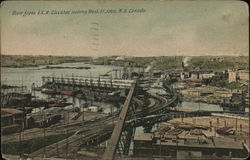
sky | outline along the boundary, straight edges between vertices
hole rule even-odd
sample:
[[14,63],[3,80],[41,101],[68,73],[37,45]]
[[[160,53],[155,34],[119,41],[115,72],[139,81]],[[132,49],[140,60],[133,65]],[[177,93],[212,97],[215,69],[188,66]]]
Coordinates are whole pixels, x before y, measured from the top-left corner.
[[[38,1],[34,2],[28,1],[6,1],[1,4],[1,54],[14,55],[42,55],[87,56],[108,56],[115,55],[138,56],[177,56],[228,55],[233,56],[248,55],[249,47],[249,29],[248,18],[249,20],[248,5],[242,1],[212,1],[125,1],[121,2],[113,1],[98,2],[74,1]],[[69,11],[70,14],[51,14],[56,11]],[[110,9],[114,10],[118,13],[103,13]],[[24,15],[25,11],[32,12],[35,15]],[[98,13],[90,13],[89,10],[98,10]],[[38,14],[39,10],[44,10],[44,15]],[[135,10],[138,10],[142,12],[136,12],[128,13]],[[80,11],[77,13],[71,14],[73,12]],[[118,12],[121,8],[123,12]],[[128,12],[124,12],[125,8]]]

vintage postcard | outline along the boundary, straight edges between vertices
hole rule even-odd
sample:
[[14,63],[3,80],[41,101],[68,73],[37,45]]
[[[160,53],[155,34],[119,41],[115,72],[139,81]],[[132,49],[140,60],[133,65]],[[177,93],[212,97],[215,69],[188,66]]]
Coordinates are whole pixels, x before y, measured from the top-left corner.
[[246,159],[249,155],[249,9],[247,2],[235,0],[213,0],[209,1],[197,0],[189,0],[118,1],[105,0],[95,1],[65,1],[2,1],[1,6],[1,151],[2,157],[8,160],[22,159],[37,160],[41,159],[52,160],[62,160],[66,159],[79,160],[119,160],[216,159]]

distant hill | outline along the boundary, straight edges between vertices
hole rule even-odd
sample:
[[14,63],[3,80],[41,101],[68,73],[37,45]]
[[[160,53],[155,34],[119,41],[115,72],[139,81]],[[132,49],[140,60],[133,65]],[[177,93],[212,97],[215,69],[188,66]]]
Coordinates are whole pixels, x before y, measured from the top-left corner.
[[186,57],[188,56],[172,56],[150,57],[130,57],[116,58],[120,56],[107,56],[94,58],[90,57],[85,57],[63,56],[38,56],[8,55],[1,55],[1,67],[22,67],[44,65],[55,64],[75,62],[87,62],[99,65],[110,65],[130,67],[146,67],[150,66],[156,69],[171,69],[182,68],[183,64],[188,68],[193,68],[191,69],[197,68],[207,70],[214,70],[239,69],[249,69],[249,56],[192,56]]
[[141,67],[145,67],[150,66],[156,69],[171,69],[182,68],[183,62],[185,66],[185,67],[195,69],[193,68],[197,68],[207,70],[222,70],[238,68],[249,69],[249,57],[247,56],[237,56],[239,57],[233,56],[188,56],[190,57],[184,56],[172,56],[150,57],[127,57],[123,60],[116,60],[116,57],[110,57],[104,56],[106,57],[99,57],[93,60],[94,65],[95,64],[104,65],[102,64],[109,65],[130,66]]
[[75,62],[87,62],[92,61],[92,58],[90,57],[83,57],[65,56],[38,56],[20,55],[1,55],[1,67],[22,67],[35,66],[42,65],[57,64]]

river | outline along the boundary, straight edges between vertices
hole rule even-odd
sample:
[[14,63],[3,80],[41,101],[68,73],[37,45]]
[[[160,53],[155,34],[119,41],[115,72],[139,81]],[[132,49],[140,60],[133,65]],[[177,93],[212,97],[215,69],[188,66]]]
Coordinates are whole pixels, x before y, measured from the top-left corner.
[[[58,76],[69,77],[73,76],[77,77],[80,76],[93,77],[97,77],[108,72],[114,77],[120,78],[120,72],[124,71],[122,67],[105,65],[99,65],[87,64],[83,62],[78,62],[76,63],[66,63],[54,65],[48,65],[51,67],[66,67],[64,68],[59,68],[47,69],[46,66],[15,68],[1,67],[1,83],[3,84],[19,86],[27,86],[28,90],[30,90],[33,83],[35,83],[35,86],[42,86],[42,76]],[[193,110],[204,110],[219,111],[224,110],[218,105],[214,105],[202,103],[184,102],[176,107],[178,107]],[[77,100],[73,99],[72,97],[68,97],[68,102],[74,102],[73,106],[80,106],[85,101]],[[40,98],[46,98],[47,96],[39,92],[34,93]],[[90,69],[71,69],[74,67],[90,67]],[[104,112],[108,112],[111,110],[104,108]],[[117,74],[115,71],[109,72],[112,70],[118,70]],[[154,92],[159,90],[153,88]],[[109,108],[110,108],[110,104],[106,104]],[[72,68],[65,68],[70,67]]]
[[[49,69],[45,66],[31,67],[17,68],[1,67],[1,84],[11,85],[18,86],[27,86],[27,89],[30,91],[33,83],[35,83],[35,86],[41,86],[42,84],[42,77],[45,76],[54,76],[73,77],[71,76],[78,77],[82,76],[91,77],[97,77],[101,74],[104,74],[114,69],[118,70],[120,72],[124,68],[115,66],[99,65],[87,64],[83,62],[79,62],[77,63],[66,63],[54,65],[48,65],[51,67],[63,67],[61,68],[55,68]],[[63,97],[67,98],[68,102],[70,102],[74,104],[67,107],[65,107],[65,109],[75,107],[79,107],[83,104],[87,102],[85,101],[77,98],[73,98],[68,96],[63,96]],[[109,113],[111,110],[112,105],[107,103],[102,103],[94,102],[94,105],[102,105],[103,109],[104,109],[104,113]],[[36,91],[35,94],[37,98],[46,98],[49,96],[44,94],[40,92]],[[117,77],[121,74],[117,73],[117,75],[114,71],[109,73],[110,74],[111,74],[113,78]],[[75,67],[90,67],[90,69],[71,69]],[[39,109],[35,109],[31,112],[36,112],[43,108],[37,108]],[[114,106],[113,111],[116,111],[116,108]]]

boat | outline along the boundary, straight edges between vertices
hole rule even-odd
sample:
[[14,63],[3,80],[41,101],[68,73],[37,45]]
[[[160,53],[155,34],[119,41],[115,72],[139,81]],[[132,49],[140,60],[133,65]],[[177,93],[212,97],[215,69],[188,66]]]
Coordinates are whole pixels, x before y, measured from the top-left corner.
[[60,91],[60,94],[63,95],[73,96],[79,93],[79,91]]
[[41,93],[48,94],[56,94],[59,93],[54,90],[46,88],[42,88],[44,89],[41,89]]
[[32,90],[35,91],[42,91],[43,88],[41,87],[32,87]]

